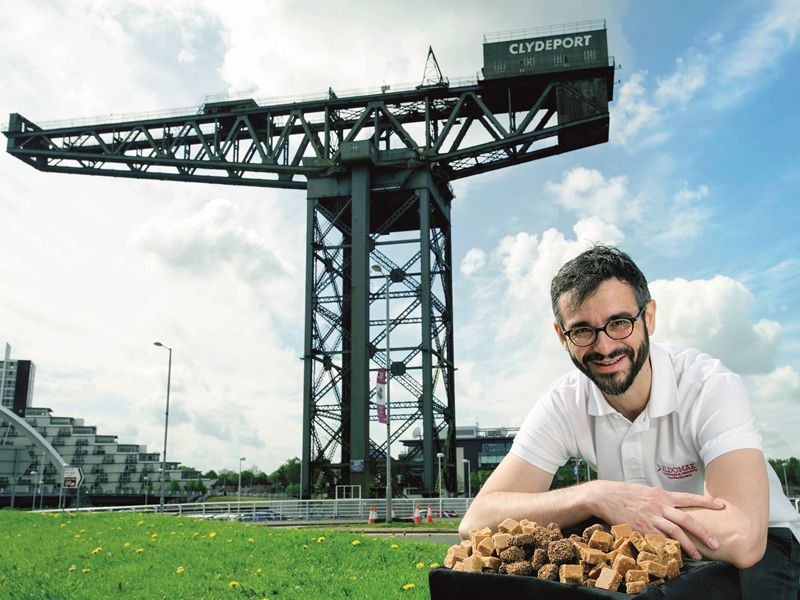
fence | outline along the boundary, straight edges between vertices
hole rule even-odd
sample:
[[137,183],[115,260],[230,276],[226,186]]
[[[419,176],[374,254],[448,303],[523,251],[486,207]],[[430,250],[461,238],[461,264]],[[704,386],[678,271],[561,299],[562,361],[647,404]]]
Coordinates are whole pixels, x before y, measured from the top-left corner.
[[[386,521],[386,502],[382,499],[296,500],[256,500],[243,498],[239,501],[172,504],[165,504],[163,513],[172,515],[209,518],[236,519],[238,514],[242,520],[273,521],[340,521],[367,522],[371,507],[376,507],[379,521]],[[460,498],[402,498],[393,502],[395,520],[413,520],[416,504],[420,507],[422,519],[425,520],[429,505],[434,518],[459,518],[463,516],[472,499]],[[136,505],[128,506],[89,507],[65,510],[84,512],[161,512],[159,505]]]

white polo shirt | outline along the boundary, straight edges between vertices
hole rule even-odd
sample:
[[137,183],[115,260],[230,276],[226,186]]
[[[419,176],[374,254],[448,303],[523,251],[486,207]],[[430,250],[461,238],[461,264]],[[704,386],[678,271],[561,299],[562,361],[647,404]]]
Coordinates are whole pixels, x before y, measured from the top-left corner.
[[[597,473],[600,479],[624,481],[659,487],[669,490],[703,494],[705,465],[725,453],[742,448],[761,448],[761,437],[756,425],[749,398],[740,377],[723,366],[721,362],[695,349],[684,349],[666,344],[651,343],[650,353],[653,376],[649,403],[633,423],[610,406],[597,386],[586,376],[576,369],[555,382],[547,393],[537,401],[522,424],[510,452],[551,474],[573,457],[582,457]],[[796,538],[800,541],[800,516],[783,493],[780,481],[772,468],[767,464],[770,500],[769,527],[791,527]]]

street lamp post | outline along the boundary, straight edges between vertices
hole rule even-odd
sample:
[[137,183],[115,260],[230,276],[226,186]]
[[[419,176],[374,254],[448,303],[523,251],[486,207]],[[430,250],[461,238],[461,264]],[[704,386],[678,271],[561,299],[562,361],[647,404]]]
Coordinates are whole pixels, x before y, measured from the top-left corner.
[[788,499],[789,496],[789,492],[787,475],[786,470],[786,462],[785,460],[780,463],[782,464],[781,465],[783,470],[785,492]]
[[385,276],[386,287],[385,296],[385,339],[386,367],[385,390],[386,430],[386,522],[391,524],[392,516],[392,486],[391,463],[390,445],[391,441],[390,396],[391,363],[390,352],[390,299],[389,292],[391,281],[389,273],[384,273],[380,265],[372,265],[372,270]]
[[238,480],[237,503],[237,518],[241,519],[241,490],[242,468],[242,463],[247,459],[244,457],[239,458],[239,476]]
[[149,480],[147,476],[148,475],[144,475],[145,498],[145,506],[147,506],[149,498]]
[[471,498],[471,475],[470,477],[471,465],[469,459],[463,459],[463,463],[466,464],[467,468],[467,485],[466,487],[468,491],[467,498]]
[[37,474],[37,470],[30,471],[30,475],[33,481],[33,493],[31,507],[32,511],[36,509],[37,483],[35,478]]
[[44,485],[44,472],[41,472],[39,480],[39,504],[40,510],[43,510]]
[[436,455],[438,463],[438,471],[439,505],[439,517],[442,518],[442,461],[444,454],[440,452]]
[[160,510],[163,514],[165,501],[164,501],[166,469],[167,443],[169,412],[170,389],[171,379],[171,367],[172,349],[157,341],[153,345],[160,347],[166,348],[169,352],[167,385],[165,417],[164,438],[161,473],[161,479],[160,502],[159,501]]

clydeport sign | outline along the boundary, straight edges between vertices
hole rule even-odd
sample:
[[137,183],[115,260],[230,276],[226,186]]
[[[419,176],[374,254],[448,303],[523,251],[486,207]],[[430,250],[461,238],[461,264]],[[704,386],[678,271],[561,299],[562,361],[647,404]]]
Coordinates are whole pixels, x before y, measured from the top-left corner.
[[82,470],[78,467],[67,467],[64,469],[63,484],[64,489],[77,489],[81,484],[83,480],[83,475]]

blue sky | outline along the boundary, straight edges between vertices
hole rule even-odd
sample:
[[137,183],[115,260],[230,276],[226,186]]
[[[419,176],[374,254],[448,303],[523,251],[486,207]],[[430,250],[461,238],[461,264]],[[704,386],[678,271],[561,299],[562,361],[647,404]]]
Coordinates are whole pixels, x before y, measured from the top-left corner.
[[[592,241],[616,242],[640,262],[658,303],[656,338],[712,352],[745,377],[770,456],[800,456],[800,321],[794,309],[800,299],[800,220],[797,92],[800,88],[800,2],[461,2],[386,4],[359,2],[242,2],[229,5],[209,0],[166,4],[141,0],[110,3],[87,1],[13,4],[0,26],[5,69],[0,73],[0,113],[19,112],[35,122],[197,106],[207,93],[251,91],[254,97],[279,97],[420,81],[429,43],[446,77],[473,76],[481,66],[482,33],[606,18],[610,50],[618,65],[609,143],[455,183],[454,222],[457,417],[460,424],[517,425],[548,383],[571,366],[551,330],[547,287],[556,268]],[[160,449],[167,356],[151,343],[158,339],[174,348],[170,457],[202,469],[236,466],[240,455],[267,471],[300,452],[304,193],[43,174],[4,154],[0,157],[0,281],[0,342],[11,343],[14,356],[38,363],[35,404],[98,425],[101,431]]]

